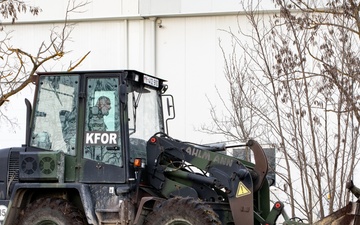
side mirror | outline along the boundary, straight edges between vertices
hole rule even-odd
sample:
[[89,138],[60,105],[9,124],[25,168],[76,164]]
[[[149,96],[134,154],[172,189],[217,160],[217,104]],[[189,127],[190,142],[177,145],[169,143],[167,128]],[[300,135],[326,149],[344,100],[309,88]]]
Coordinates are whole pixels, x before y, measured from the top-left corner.
[[168,121],[174,119],[175,117],[175,108],[174,99],[172,95],[162,95],[163,99],[163,101],[166,100],[166,104],[163,104],[167,110],[167,115],[165,121],[166,130],[167,134],[169,134],[168,127]]
[[172,95],[162,95],[163,98],[166,99],[166,103],[165,106],[167,110],[167,115],[168,119],[174,119],[175,117],[175,110],[174,99]]

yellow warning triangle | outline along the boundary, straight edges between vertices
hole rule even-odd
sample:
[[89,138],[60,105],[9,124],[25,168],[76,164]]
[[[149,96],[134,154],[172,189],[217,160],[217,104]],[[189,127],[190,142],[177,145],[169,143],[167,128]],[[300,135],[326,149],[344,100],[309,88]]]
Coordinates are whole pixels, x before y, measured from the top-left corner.
[[240,181],[238,185],[238,186],[236,194],[236,198],[242,197],[247,195],[251,194],[251,191]]

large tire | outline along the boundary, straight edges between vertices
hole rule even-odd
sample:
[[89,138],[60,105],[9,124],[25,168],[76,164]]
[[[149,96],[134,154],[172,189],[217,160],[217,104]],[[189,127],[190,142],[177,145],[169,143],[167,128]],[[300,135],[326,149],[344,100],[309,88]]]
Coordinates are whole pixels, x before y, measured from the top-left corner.
[[18,225],[86,225],[87,223],[83,214],[81,211],[68,201],[58,198],[41,198],[28,205],[20,219]]
[[222,225],[217,215],[210,206],[206,205],[202,202],[191,198],[187,198],[176,197],[167,200],[154,207],[153,211],[146,217],[145,221],[145,225]]

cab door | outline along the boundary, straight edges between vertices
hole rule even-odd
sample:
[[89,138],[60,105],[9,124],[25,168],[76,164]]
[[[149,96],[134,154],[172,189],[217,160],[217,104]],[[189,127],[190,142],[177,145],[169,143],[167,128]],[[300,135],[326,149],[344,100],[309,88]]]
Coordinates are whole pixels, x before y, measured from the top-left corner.
[[121,130],[121,120],[122,116],[121,107],[119,99],[120,83],[120,77],[107,77],[103,76],[99,77],[90,76],[86,76],[85,97],[85,109],[82,113],[85,115],[84,122],[84,135],[80,173],[80,181],[90,183],[124,183],[125,179],[124,154],[123,154]]

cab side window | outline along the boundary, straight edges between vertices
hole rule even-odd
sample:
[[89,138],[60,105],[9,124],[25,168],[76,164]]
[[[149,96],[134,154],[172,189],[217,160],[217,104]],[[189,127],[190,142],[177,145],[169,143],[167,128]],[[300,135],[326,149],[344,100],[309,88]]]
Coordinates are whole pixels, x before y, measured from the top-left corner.
[[77,131],[76,133],[77,125],[78,97],[79,89],[79,75],[69,76],[60,75],[62,76],[41,76],[36,100],[34,109],[33,122],[34,126],[32,127],[30,144],[31,146],[47,150],[56,151],[60,151],[70,155],[75,155],[76,153]]
[[84,158],[109,164],[121,166],[122,164],[120,142],[120,123],[119,100],[119,83],[118,78],[89,78],[87,81],[87,101],[85,125],[85,129]]

